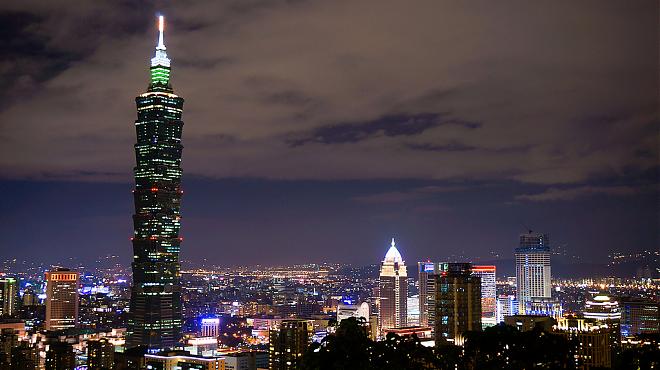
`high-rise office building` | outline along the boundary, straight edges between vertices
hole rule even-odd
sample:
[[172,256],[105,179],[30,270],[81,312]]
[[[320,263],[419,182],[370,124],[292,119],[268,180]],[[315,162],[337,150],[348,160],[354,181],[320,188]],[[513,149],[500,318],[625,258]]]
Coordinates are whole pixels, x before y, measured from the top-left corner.
[[383,329],[405,327],[407,324],[407,298],[408,288],[406,267],[401,255],[396,246],[395,240],[392,239],[390,248],[381,264],[379,280],[379,325],[381,332]]
[[269,351],[270,355],[269,362],[269,370],[293,370],[298,368],[301,358],[307,349],[312,337],[313,331],[312,324],[307,320],[294,319],[290,320],[283,320],[269,330]]
[[163,40],[164,21],[161,15],[159,19],[159,38],[150,69],[151,79],[147,91],[136,98],[138,118],[135,122],[137,141],[135,145],[136,165],[134,169],[135,180],[134,201],[135,206],[132,267],[133,275],[127,336],[127,348],[144,345],[151,351],[176,347],[181,335],[182,313],[179,252],[181,239],[179,235],[180,221],[181,179],[182,175],[181,162],[182,147],[181,140],[183,124],[181,119],[184,99],[174,94],[170,82],[170,63]]
[[435,312],[434,308],[435,304],[435,280],[434,275],[439,273],[439,264],[433,262],[428,261],[424,262],[418,262],[418,270],[419,276],[418,280],[419,288],[419,316],[420,326],[428,326],[432,328],[434,327],[434,322]]
[[482,330],[481,319],[481,287],[480,278],[472,274],[472,267],[470,263],[442,263],[441,268],[441,273],[435,276],[436,281],[435,286],[436,291],[435,296],[436,300],[435,305],[435,330],[434,330],[436,345],[448,343],[462,344],[463,334],[467,331],[478,331]]
[[506,316],[518,315],[518,304],[515,295],[500,295],[497,300],[497,323],[504,322]]
[[620,351],[621,345],[621,312],[619,302],[604,294],[595,294],[594,296],[586,301],[583,315],[585,319],[596,320],[599,322],[604,323],[610,328],[610,345],[612,348],[612,361],[613,363]]
[[113,368],[114,364],[114,345],[106,339],[103,338],[98,340],[91,340],[87,342],[88,362],[87,360],[88,370],[109,370]]
[[5,276],[0,278],[0,317],[11,317],[17,314],[18,308],[19,297],[18,292],[18,283],[17,279],[12,277]]
[[549,239],[547,234],[541,234],[530,231],[527,233],[520,235],[520,242],[519,247],[515,249],[516,271],[517,297],[519,308],[519,312],[523,315],[526,311],[526,304],[534,298],[551,298],[551,277],[550,254]]
[[553,328],[553,332],[561,335],[570,340],[574,340],[574,358],[580,369],[605,368],[610,368],[612,364],[612,355],[615,349],[615,343],[612,342],[613,334],[613,328],[605,323],[597,320],[568,317],[557,319],[557,323]]
[[47,352],[46,350],[45,370],[70,370],[75,368],[75,356],[72,344],[64,342],[54,342],[49,344]]
[[497,317],[496,284],[496,266],[490,265],[474,265],[472,268],[473,275],[479,277],[481,282],[481,294],[482,324],[483,327],[492,326],[498,324]]
[[622,337],[631,336],[639,334],[655,334],[660,333],[660,303],[652,301],[625,298],[621,300],[621,333]]
[[79,273],[67,269],[61,268],[45,273],[46,283],[46,307],[45,326],[46,330],[61,330],[75,327],[78,322],[79,298],[78,290],[79,280]]

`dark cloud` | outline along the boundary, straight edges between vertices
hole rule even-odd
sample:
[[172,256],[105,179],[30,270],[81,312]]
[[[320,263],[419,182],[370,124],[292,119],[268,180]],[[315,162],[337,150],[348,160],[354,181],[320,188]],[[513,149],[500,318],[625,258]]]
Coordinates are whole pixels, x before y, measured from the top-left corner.
[[550,188],[540,193],[530,194],[524,194],[516,196],[515,200],[536,202],[551,201],[571,201],[583,197],[600,195],[617,196],[627,196],[632,195],[640,190],[633,187],[627,186],[595,187],[597,186],[579,186],[581,187],[559,188]]
[[[319,128],[310,133],[309,137],[294,140],[289,143],[293,146],[298,146],[310,142],[314,142],[326,144],[341,143],[352,143],[368,139],[374,135],[381,134],[388,137],[399,136],[407,136],[420,134],[429,129],[443,123],[440,119],[440,114],[434,113],[423,113],[412,115],[393,115],[382,117],[376,120],[365,122],[336,124]],[[475,126],[471,125],[465,127],[476,128]]]
[[[511,237],[488,223],[513,209],[540,224],[555,216],[557,229],[567,213],[573,214],[606,198],[616,216],[603,216],[598,220],[571,219],[594,230],[626,225],[612,245],[636,238],[641,227],[628,220],[657,216],[657,199],[648,207],[648,192],[625,195],[627,187],[638,188],[637,174],[648,174],[646,185],[657,183],[658,149],[658,2],[654,0],[521,1],[517,0],[457,2],[430,0],[410,2],[363,0],[143,2],[127,1],[23,1],[0,2],[0,108],[0,177],[11,179],[74,181],[129,184],[134,163],[135,96],[147,88],[148,62],[155,44],[155,16],[159,11],[167,15],[166,43],[173,62],[173,89],[186,99],[183,166],[186,179],[228,179],[243,178],[284,181],[292,186],[291,217],[304,223],[325,211],[326,204],[308,210],[309,199],[296,199],[303,186],[333,185],[315,196],[344,191],[343,184],[369,182],[369,186],[341,193],[351,207],[359,207],[365,232],[388,234],[400,226],[429,243],[442,236],[447,244],[465,245],[455,230],[471,233],[463,226],[485,211],[478,227],[502,240]],[[299,231],[295,222],[276,217],[256,222],[277,238],[273,218],[289,236]],[[424,224],[441,235],[417,227],[412,215],[442,216],[447,208],[463,216]],[[447,193],[422,191],[419,182],[467,184],[468,190]],[[509,191],[475,188],[485,182],[507,184]],[[216,187],[200,188],[200,196],[215,197]],[[210,216],[195,225],[213,226],[217,221]],[[326,219],[335,229],[352,226]],[[392,187],[376,186],[381,182],[402,182]],[[345,209],[331,214],[344,220]],[[263,189],[242,196],[254,199]],[[491,243],[477,238],[470,244]]]
[[[72,175],[78,171],[126,172],[130,177],[134,115],[132,97],[146,88],[147,64],[155,42],[154,15],[160,11],[167,16],[166,44],[173,61],[174,89],[186,98],[184,141],[186,173],[214,177],[248,177],[333,180],[387,178],[508,180],[547,184],[584,183],[597,176],[620,174],[625,169],[645,170],[657,162],[657,145],[650,132],[657,127],[657,43],[657,2],[650,0],[622,6],[615,1],[553,2],[460,3],[424,1],[409,3],[358,1],[249,1],[171,3],[157,10],[153,3],[115,2],[3,2],[0,13],[11,20],[2,29],[13,43],[14,56],[0,65],[6,98],[0,117],[4,142],[0,164],[6,178],[33,177],[45,171]],[[68,138],[86,135],[104,138],[93,146]],[[206,138],[215,135],[236,138],[220,148]]]
[[454,141],[444,144],[431,144],[427,143],[421,144],[408,144],[409,148],[417,150],[429,151],[442,152],[446,151],[450,152],[455,151],[468,151],[477,149],[476,147],[470,146]]
[[375,204],[382,203],[400,203],[431,198],[434,194],[465,191],[469,189],[469,187],[458,185],[445,185],[441,186],[437,185],[428,185],[430,186],[417,187],[402,191],[394,191],[363,195],[352,198],[359,203],[371,203]]

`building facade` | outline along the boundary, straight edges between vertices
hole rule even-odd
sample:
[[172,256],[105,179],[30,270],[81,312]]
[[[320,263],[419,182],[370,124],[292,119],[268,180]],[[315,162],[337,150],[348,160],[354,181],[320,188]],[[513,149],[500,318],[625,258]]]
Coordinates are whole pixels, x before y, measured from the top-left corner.
[[639,334],[653,334],[660,333],[660,303],[651,301],[632,299],[621,299],[621,333],[622,337],[638,335]]
[[18,280],[13,277],[6,276],[4,277],[0,277],[0,317],[12,317],[16,315],[18,310],[19,305],[18,304],[19,300],[18,289]]
[[173,93],[170,81],[170,63],[163,40],[164,20],[159,18],[159,41],[150,67],[151,77],[147,92],[136,98],[138,118],[135,122],[137,141],[135,145],[136,165],[134,169],[135,182],[134,197],[135,213],[133,217],[134,228],[131,296],[127,338],[127,348],[144,345],[152,352],[177,346],[181,335],[182,311],[179,252],[182,239],[179,234],[180,222],[181,179],[182,175],[181,162],[182,148],[181,139],[183,126],[182,113],[184,100]]
[[485,327],[496,325],[498,323],[496,286],[496,266],[490,265],[474,265],[472,268],[472,274],[475,276],[480,278],[481,288],[481,294],[482,326]]
[[363,302],[355,305],[344,304],[340,303],[337,307],[337,323],[340,324],[344,320],[350,318],[354,318],[359,321],[363,319],[365,323],[369,323],[370,311],[369,303]]
[[435,328],[434,332],[436,345],[441,345],[447,343],[462,344],[463,333],[467,331],[478,331],[482,330],[481,319],[481,287],[480,278],[472,274],[472,267],[470,263],[442,263],[441,268],[441,273],[435,276],[436,281],[435,286],[436,291],[435,296]]
[[88,359],[87,364],[89,370],[103,370],[112,369],[114,365],[114,345],[106,339],[105,338],[97,340],[91,340],[87,342],[87,351]]
[[515,295],[500,295],[497,300],[497,322],[500,323],[505,321],[505,317],[509,316],[518,315],[518,304]]
[[272,327],[269,331],[269,370],[292,370],[297,369],[303,356],[309,345],[312,337],[313,331],[312,323],[308,320],[291,319],[293,320],[282,320],[279,324]]
[[615,349],[615,344],[611,342],[612,336],[612,328],[606,324],[597,320],[583,319],[569,317],[557,319],[557,323],[553,328],[553,332],[562,335],[568,339],[573,340],[576,346],[574,357],[576,362],[576,366],[580,369],[588,370],[594,368],[610,368],[612,365],[612,354]]
[[48,345],[48,350],[46,351],[45,366],[45,370],[70,370],[75,368],[75,356],[72,344],[64,342],[55,342]]
[[225,364],[224,357],[206,357],[189,355],[186,351],[168,351],[157,354],[147,354],[144,356],[145,360],[146,369],[151,370],[225,370]]
[[219,337],[219,332],[220,322],[219,318],[201,318],[201,337]]
[[225,364],[225,370],[257,370],[256,359],[256,352],[250,351],[236,351],[236,352],[221,354],[224,358]]
[[434,327],[434,320],[435,312],[434,308],[435,302],[435,280],[434,276],[439,272],[439,263],[427,261],[425,262],[418,262],[419,305],[419,322],[420,326],[425,326]]
[[534,298],[551,298],[551,275],[550,254],[549,239],[547,234],[542,234],[529,231],[528,233],[520,235],[519,247],[515,249],[516,271],[517,297],[519,308],[519,312],[523,315],[526,311],[526,303]]
[[45,330],[60,330],[76,327],[78,321],[79,299],[78,284],[79,286],[79,273],[66,269],[62,268],[51,271],[45,273],[46,283],[46,303]]
[[407,296],[408,292],[407,273],[405,262],[398,250],[394,239],[392,239],[390,248],[381,264],[379,280],[379,323],[380,331],[385,329],[405,327],[407,324]]
[[586,301],[583,313],[584,317],[588,319],[605,320],[615,320],[620,321],[621,317],[621,311],[618,302],[605,295],[597,295]]
[[554,298],[540,298],[536,297],[525,302],[525,314],[529,315],[550,316],[555,318],[559,318],[563,317],[563,307],[561,303],[558,299]]

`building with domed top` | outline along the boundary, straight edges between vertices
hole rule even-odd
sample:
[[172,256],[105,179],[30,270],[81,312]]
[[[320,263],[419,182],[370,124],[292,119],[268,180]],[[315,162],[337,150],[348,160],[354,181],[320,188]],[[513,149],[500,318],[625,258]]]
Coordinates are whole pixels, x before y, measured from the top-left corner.
[[391,246],[381,264],[379,282],[379,328],[381,333],[384,329],[399,328],[407,326],[407,295],[408,291],[407,276],[407,272],[405,264],[393,238],[391,242]]

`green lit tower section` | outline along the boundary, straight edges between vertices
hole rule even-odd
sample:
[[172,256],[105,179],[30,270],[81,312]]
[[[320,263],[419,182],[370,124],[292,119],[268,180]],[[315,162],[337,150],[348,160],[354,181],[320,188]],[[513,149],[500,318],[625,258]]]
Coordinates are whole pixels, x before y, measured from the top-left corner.
[[182,115],[184,99],[174,94],[170,82],[170,60],[167,55],[163,39],[164,21],[162,15],[159,19],[159,40],[150,68],[151,80],[147,91],[136,98],[137,109],[135,153],[136,157],[134,201],[135,206],[134,223],[131,301],[126,346],[130,348],[145,345],[150,352],[177,347],[181,336],[182,314],[180,271],[180,205],[181,195]]

